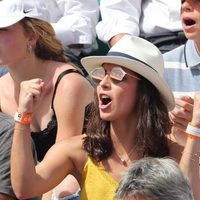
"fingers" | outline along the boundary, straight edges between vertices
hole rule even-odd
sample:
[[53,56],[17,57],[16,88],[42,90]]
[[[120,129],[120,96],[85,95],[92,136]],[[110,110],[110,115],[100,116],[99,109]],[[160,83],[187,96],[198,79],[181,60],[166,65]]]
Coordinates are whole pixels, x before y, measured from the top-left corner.
[[187,126],[188,122],[192,121],[191,120],[191,116],[189,119],[189,117],[186,119],[182,117],[177,116],[179,115],[174,115],[171,111],[169,114],[170,119],[173,124],[173,126],[178,128],[182,130],[185,130]]
[[192,112],[193,108],[193,105],[194,101],[191,97],[187,96],[183,96],[179,99],[175,99],[176,107],[177,108],[180,110],[191,112]]
[[42,91],[42,90],[44,83],[42,80],[43,79],[31,79],[33,80],[25,81],[21,82],[20,89],[20,91],[27,93],[35,93],[36,95],[41,93]]
[[34,79],[30,80],[21,82],[20,87],[19,103],[18,112],[20,108],[21,112],[28,113],[32,113],[37,104],[37,103],[40,99],[42,95],[44,86],[44,82],[40,79]]
[[192,98],[189,96],[181,96],[180,99],[187,102],[191,104],[195,103],[194,102],[193,98]]
[[200,92],[196,92],[194,96],[194,105],[193,114],[192,121],[192,125],[199,127],[200,127]]
[[193,99],[191,97],[187,96],[183,96],[179,99],[176,99],[175,101],[176,105],[175,109],[169,113],[169,116],[173,124],[173,126],[177,127],[183,130],[185,130],[187,126],[188,123],[192,120],[193,108]]
[[34,100],[39,98],[39,97],[42,93],[44,83],[43,82],[41,79],[32,79],[34,80],[27,81],[23,81],[20,86],[20,99],[22,100],[24,99],[28,99],[34,101]]

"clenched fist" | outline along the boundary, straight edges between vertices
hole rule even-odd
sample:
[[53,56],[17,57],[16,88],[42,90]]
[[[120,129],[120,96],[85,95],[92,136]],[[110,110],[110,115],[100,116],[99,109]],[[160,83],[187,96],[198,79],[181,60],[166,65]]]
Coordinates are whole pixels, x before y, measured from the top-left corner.
[[18,112],[21,113],[33,113],[34,110],[37,106],[43,93],[44,85],[44,83],[42,79],[37,78],[30,80],[21,82],[20,87],[19,101]]

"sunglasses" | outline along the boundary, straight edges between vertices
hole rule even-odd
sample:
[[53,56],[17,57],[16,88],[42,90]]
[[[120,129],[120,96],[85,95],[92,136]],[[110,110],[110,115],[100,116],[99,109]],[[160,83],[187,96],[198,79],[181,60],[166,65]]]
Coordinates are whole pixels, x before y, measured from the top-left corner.
[[90,72],[90,74],[93,80],[97,83],[98,83],[103,80],[106,75],[110,75],[108,76],[114,81],[121,82],[124,78],[126,75],[134,78],[138,80],[140,80],[140,78],[136,76],[126,73],[122,68],[117,66],[118,67],[113,67],[111,71],[109,72],[107,71],[102,67],[95,68],[94,70]]

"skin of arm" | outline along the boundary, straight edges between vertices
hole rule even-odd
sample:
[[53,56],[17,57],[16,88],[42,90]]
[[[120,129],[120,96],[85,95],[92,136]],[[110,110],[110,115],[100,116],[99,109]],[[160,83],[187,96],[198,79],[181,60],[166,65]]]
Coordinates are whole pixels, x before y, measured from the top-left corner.
[[75,73],[71,73],[63,77],[58,86],[56,94],[54,101],[54,108],[56,113],[58,126],[56,142],[67,138],[76,135],[81,134],[83,125],[85,107],[93,100],[94,92],[94,91],[90,83],[83,77]]
[[[83,114],[80,115],[81,109],[84,114],[85,106],[91,101],[91,96],[93,96],[93,90],[89,82],[85,79],[76,74],[72,74],[71,76],[64,76],[62,80],[59,85],[57,92],[58,97],[63,97],[59,98],[55,97],[55,102],[54,108],[56,111],[58,122],[58,127],[62,127],[57,130],[61,132],[58,133],[59,141],[73,135],[74,134],[81,134],[82,127],[83,121]],[[19,102],[18,112],[23,113],[33,113],[40,101],[44,94],[46,89],[42,80],[38,79],[30,81],[33,82],[27,87],[27,83],[23,83],[21,86]],[[62,126],[63,123],[65,125],[65,120],[58,120],[60,119],[64,119],[66,118],[71,121],[78,118],[78,119],[74,125],[80,121],[80,126],[78,126],[79,129],[70,130],[69,128],[65,130],[65,126]],[[71,103],[69,107],[71,108],[70,112],[66,109],[59,109],[62,108],[66,108],[66,103],[68,99]],[[82,102],[81,106],[76,106],[80,101]],[[25,195],[21,191],[18,196]],[[76,84],[66,84],[70,82]],[[79,117],[74,117],[76,113]],[[80,98],[77,98],[80,92]],[[24,157],[30,156],[30,151],[28,155]],[[72,120],[71,115],[75,118]],[[84,92],[87,92],[87,96]],[[85,95],[83,98],[83,92]],[[78,108],[77,110],[72,108]],[[73,114],[72,111],[76,111]],[[66,117],[66,113],[69,115]],[[65,80],[68,78],[70,80]],[[71,133],[71,135],[66,134]],[[75,101],[78,99],[79,101]],[[26,89],[23,88],[26,87]],[[74,126],[69,126],[72,127]]]
[[[70,73],[63,77],[59,83],[54,101],[54,107],[57,118],[58,127],[56,141],[57,142],[75,135],[78,135],[82,133],[83,124],[84,118],[85,107],[92,101],[94,92],[92,87],[90,83],[84,78],[78,74],[74,73]],[[70,175],[65,179],[55,188],[55,192],[58,197],[68,196],[76,192],[79,186],[77,182],[74,177]],[[51,191],[47,194],[43,195],[43,199],[50,199],[51,195]]]
[[[171,148],[171,156],[175,158],[178,158],[179,162],[179,164],[184,174],[188,177],[192,187],[195,199],[200,199],[200,194],[199,187],[200,181],[199,166],[200,146],[200,139],[198,138],[192,138],[188,136],[186,140],[184,148],[182,146],[182,151],[180,147],[181,146],[177,145],[173,148],[173,151]],[[200,107],[200,92],[195,93],[194,101],[194,105],[192,119],[191,124],[196,127],[200,127],[200,111],[199,113]]]
[[127,34],[125,33],[120,33],[122,34],[118,34],[112,37],[109,42],[110,47],[111,47],[117,42],[125,35]]
[[[66,175],[70,173],[74,175],[78,180],[79,178],[77,167],[81,168],[83,160],[86,156],[84,152],[81,147],[81,136],[77,136],[73,139],[62,141],[54,145],[47,153],[44,158],[42,162],[35,167],[31,150],[31,142],[30,129],[29,125],[24,125],[16,123],[14,134],[13,141],[11,156],[11,179],[13,187],[17,197],[21,199],[28,198],[40,195],[50,190],[55,187],[58,183],[64,179]],[[77,164],[77,155],[81,161]]]

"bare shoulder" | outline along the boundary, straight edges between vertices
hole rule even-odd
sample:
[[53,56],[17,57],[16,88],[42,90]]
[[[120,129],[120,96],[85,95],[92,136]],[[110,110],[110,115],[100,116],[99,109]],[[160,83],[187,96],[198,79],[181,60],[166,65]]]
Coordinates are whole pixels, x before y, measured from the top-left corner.
[[55,147],[57,153],[56,154],[58,155],[62,153],[62,156],[71,160],[76,167],[76,169],[80,172],[81,172],[84,166],[87,161],[87,154],[83,148],[83,135],[79,135],[75,136],[68,138],[56,143],[54,146],[54,149]]
[[[87,77],[85,77],[79,73],[72,73],[74,72],[70,73],[65,76],[63,76],[63,80],[65,80],[61,82],[65,83],[69,81],[70,81],[71,84],[70,85],[74,87],[80,87],[88,89],[92,89],[93,88],[91,84],[86,78]],[[69,68],[66,69],[75,69],[75,68],[71,66],[72,67],[68,66]],[[61,71],[63,71],[67,70],[64,68],[65,69]]]
[[79,81],[85,82],[85,84],[88,84],[88,82],[90,86],[91,85],[87,79],[82,75],[81,76],[81,70],[77,67],[79,66],[75,67],[76,66],[69,63],[55,62],[54,65],[56,65],[57,71],[56,69],[55,77],[58,77],[60,73],[61,74],[64,71],[71,69],[74,69],[80,72],[80,73],[73,73],[73,72],[68,74],[68,75],[64,77],[67,77],[69,79],[73,79],[73,78],[78,80]]
[[[59,83],[57,91],[57,94],[62,94],[62,95],[70,93],[71,96],[76,96],[78,95],[81,99],[81,94],[83,99],[93,99],[94,89],[91,83],[82,75],[78,73],[69,73],[62,77],[62,78]],[[75,69],[73,66],[65,64],[63,64],[59,69],[55,75],[55,79],[54,82],[56,82],[58,76],[64,71],[68,69]]]

